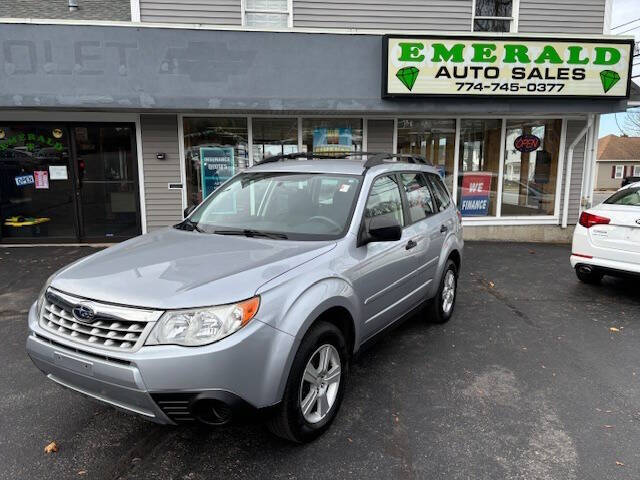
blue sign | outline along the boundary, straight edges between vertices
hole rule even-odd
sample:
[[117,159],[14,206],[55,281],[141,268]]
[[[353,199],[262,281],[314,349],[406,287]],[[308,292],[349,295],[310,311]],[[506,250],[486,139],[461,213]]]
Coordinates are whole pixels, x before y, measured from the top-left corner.
[[462,198],[460,211],[463,216],[484,216],[488,215],[489,209],[489,197],[486,195],[477,195],[473,196],[463,196]]
[[31,173],[27,175],[15,176],[15,182],[18,187],[34,184],[35,182],[34,177]]
[[352,141],[352,128],[334,128],[318,127],[314,129],[313,136],[313,152],[323,152],[340,153],[349,152],[353,150]]
[[200,147],[201,179],[203,200],[220,185],[233,176],[235,172],[234,155],[234,151],[233,147]]

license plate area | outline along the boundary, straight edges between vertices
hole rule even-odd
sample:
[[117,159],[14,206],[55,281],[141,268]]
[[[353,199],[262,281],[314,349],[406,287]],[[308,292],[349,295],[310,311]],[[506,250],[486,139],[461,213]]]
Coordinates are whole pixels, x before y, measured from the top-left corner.
[[79,373],[86,375],[93,376],[93,363],[76,358],[65,354],[60,352],[55,351],[53,355],[55,364],[63,368]]

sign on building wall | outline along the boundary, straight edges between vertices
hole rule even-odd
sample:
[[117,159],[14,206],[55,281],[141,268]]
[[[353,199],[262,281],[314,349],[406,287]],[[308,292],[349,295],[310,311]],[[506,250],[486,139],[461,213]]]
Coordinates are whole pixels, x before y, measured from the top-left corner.
[[453,96],[507,96],[624,98],[629,95],[633,40],[621,39],[589,40],[526,38],[515,37],[497,40],[487,37],[459,37],[401,36],[388,35],[383,38],[383,97],[422,96],[444,95]]
[[235,172],[234,151],[233,147],[200,147],[201,178],[203,199],[205,198],[217,188],[221,184],[233,176]]

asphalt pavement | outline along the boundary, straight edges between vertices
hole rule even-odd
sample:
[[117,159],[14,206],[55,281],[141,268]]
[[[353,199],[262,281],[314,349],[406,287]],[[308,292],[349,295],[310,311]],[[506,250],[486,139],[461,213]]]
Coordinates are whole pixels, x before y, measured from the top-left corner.
[[[343,406],[333,426],[324,436],[309,445],[294,445],[273,437],[261,425],[243,425],[212,429],[204,427],[162,427],[122,413],[52,384],[34,367],[25,352],[26,312],[48,275],[62,265],[94,251],[89,247],[0,248],[0,472],[1,479],[242,479],[399,478],[406,479],[640,479],[640,347],[640,289],[637,281],[606,279],[600,287],[579,284],[568,263],[569,246],[557,245],[486,243],[467,243],[455,317],[446,325],[428,325],[420,316],[410,319],[361,356],[352,369]],[[60,449],[48,455],[42,449],[53,440]]]

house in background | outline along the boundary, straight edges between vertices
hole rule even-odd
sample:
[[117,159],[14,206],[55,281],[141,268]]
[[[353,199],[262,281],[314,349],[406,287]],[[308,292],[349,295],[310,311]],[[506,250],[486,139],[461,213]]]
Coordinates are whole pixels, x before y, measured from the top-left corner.
[[630,176],[640,176],[640,137],[619,136],[611,134],[600,139],[598,143],[595,190],[616,190],[620,188],[624,178]]

